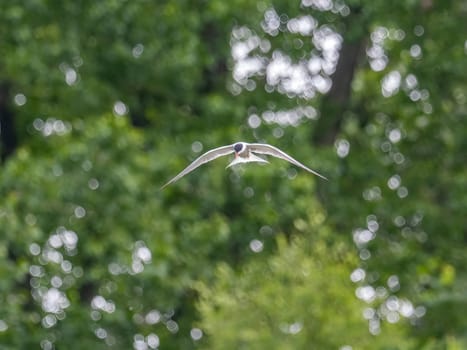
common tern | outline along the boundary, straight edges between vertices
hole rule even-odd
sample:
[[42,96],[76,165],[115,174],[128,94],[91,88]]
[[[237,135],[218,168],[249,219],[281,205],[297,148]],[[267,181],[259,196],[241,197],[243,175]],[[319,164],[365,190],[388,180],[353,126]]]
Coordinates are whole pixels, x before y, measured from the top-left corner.
[[227,168],[233,165],[240,163],[254,162],[269,163],[268,161],[256,155],[255,153],[273,156],[287,161],[327,181],[327,178],[299,162],[281,150],[268,144],[238,142],[233,144],[216,148],[206,152],[196,159],[178,174],[160,188],[162,189],[186,175],[202,165],[219,157],[228,155],[234,153],[235,157],[231,163],[227,165]]

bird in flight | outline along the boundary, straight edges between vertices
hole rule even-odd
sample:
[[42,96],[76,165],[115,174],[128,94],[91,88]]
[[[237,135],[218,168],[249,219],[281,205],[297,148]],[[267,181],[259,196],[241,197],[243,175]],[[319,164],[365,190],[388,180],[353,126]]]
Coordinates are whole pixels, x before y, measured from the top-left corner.
[[237,143],[230,145],[219,147],[206,152],[196,159],[178,174],[160,188],[162,189],[186,175],[202,165],[219,157],[228,155],[234,153],[235,157],[231,163],[226,168],[241,163],[254,162],[269,163],[268,161],[254,154],[263,154],[276,157],[287,161],[327,181],[327,178],[313,170],[307,167],[276,147],[266,144],[255,143],[237,142]]

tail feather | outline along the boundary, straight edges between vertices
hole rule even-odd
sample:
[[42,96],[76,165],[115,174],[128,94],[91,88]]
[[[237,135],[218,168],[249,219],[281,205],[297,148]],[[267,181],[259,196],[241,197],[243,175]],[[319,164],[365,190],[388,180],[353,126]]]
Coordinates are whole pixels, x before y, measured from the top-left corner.
[[267,160],[250,153],[249,157],[246,158],[242,157],[237,157],[229,164],[228,164],[226,168],[230,167],[237,164],[244,163],[252,162],[269,163]]

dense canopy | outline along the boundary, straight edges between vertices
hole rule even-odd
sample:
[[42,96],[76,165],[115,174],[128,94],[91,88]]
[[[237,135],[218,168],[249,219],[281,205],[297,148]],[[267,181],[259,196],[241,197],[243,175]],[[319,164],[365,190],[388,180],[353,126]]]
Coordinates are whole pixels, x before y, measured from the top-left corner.
[[[0,319],[0,348],[30,349],[196,349],[467,349],[467,220],[467,0],[416,0],[391,2],[386,0],[200,1],[83,1],[15,0],[2,3],[0,13]],[[325,181],[287,163],[272,158],[269,165],[249,164],[225,169],[229,159],[221,158],[201,167],[161,191],[160,187],[204,151],[237,141],[264,142],[275,145],[330,179]]]

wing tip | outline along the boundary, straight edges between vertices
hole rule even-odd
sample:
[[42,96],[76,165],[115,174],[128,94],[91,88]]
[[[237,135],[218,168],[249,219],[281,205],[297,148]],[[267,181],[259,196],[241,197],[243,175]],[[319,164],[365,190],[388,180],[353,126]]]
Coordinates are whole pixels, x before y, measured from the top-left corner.
[[170,181],[166,183],[159,188],[159,191],[161,191],[173,182],[174,181]]
[[316,172],[313,172],[313,174],[314,174],[320,178],[326,181],[329,181],[329,179],[323,175],[320,174]]

